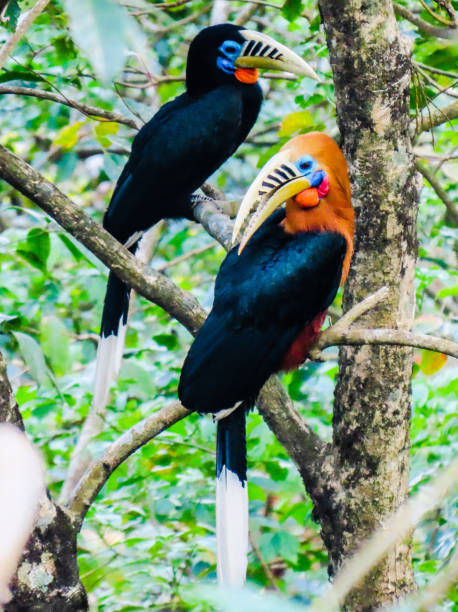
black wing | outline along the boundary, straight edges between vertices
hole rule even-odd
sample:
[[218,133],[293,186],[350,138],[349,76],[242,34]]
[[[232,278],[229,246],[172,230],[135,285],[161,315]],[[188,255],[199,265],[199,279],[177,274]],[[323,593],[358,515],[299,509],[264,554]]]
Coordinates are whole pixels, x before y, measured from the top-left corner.
[[242,100],[238,91],[228,87],[221,87],[195,100],[186,95],[182,96],[163,108],[140,132],[135,140],[131,156],[118,182],[104,220],[104,227],[123,242],[137,231],[146,229],[162,218],[189,215],[189,196],[233,153],[240,143],[240,127],[242,119]]
[[215,286],[215,298],[212,311],[194,341],[183,366],[179,388],[180,399],[188,409],[203,412],[213,412],[233,406],[237,401],[254,400],[261,387],[270,375],[278,370],[284,357],[296,337],[312,319],[330,305],[338,289],[346,246],[345,239],[338,233],[306,233],[288,236],[278,224],[283,212],[273,216],[252,238],[239,257],[235,248],[227,256],[220,269]]

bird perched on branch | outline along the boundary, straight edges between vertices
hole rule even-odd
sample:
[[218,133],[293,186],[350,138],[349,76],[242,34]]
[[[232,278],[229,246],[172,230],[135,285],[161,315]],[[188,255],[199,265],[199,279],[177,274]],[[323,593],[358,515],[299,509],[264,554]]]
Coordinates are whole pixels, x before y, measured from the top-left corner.
[[[238,235],[250,210],[256,208],[244,232],[240,244],[229,252],[218,273],[212,310],[197,336],[184,362],[179,385],[179,398],[187,409],[204,413],[217,413],[217,526],[218,580],[224,585],[241,586],[245,580],[248,544],[248,503],[246,477],[245,414],[253,405],[262,386],[273,372],[296,369],[304,360],[322,325],[327,310],[348,273],[353,249],[354,219],[346,161],[337,144],[324,133],[314,132],[292,138],[265,166],[249,189],[241,205],[234,226],[234,240]],[[277,210],[285,201],[287,208]]]
[[[142,233],[163,218],[192,217],[192,193],[226,160],[230,157],[244,140],[256,120],[262,101],[262,91],[257,83],[258,75],[257,68],[283,70],[319,79],[308,64],[297,55],[268,36],[229,23],[206,28],[195,37],[189,48],[186,73],[186,92],[163,106],[158,112],[136,135],[130,156],[118,180],[103,222],[104,227],[134,254]],[[109,388],[120,367],[129,305],[130,288],[110,272],[104,305],[98,354],[94,395],[94,405],[97,410],[105,406]]]

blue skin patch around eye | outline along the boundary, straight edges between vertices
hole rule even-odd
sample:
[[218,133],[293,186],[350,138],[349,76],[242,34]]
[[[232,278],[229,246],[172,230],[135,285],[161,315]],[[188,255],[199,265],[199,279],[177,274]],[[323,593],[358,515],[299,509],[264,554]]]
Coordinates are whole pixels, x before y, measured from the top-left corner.
[[316,169],[318,164],[314,158],[308,155],[304,155],[295,164],[300,173],[307,178],[311,176]]
[[310,187],[319,187],[319,186],[327,174],[322,170],[317,170],[318,163],[312,156],[306,155],[298,160],[295,164],[297,168],[301,174],[310,180]]
[[217,67],[226,73],[231,74],[235,71],[235,61],[238,57],[241,51],[242,45],[234,41],[230,40],[227,40],[222,43],[218,49],[219,54],[217,58]]

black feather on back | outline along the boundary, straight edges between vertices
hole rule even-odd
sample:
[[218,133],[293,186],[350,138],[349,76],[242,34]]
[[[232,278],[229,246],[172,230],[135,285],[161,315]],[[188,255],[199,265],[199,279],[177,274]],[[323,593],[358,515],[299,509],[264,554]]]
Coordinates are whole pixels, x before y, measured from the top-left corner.
[[301,233],[294,235],[286,234],[279,223],[284,216],[284,211],[278,211],[267,220],[251,239],[239,257],[235,248],[230,251],[220,269],[216,282],[213,309],[196,337],[183,366],[179,387],[179,397],[186,408],[200,412],[212,412],[231,407],[238,401],[254,400],[267,378],[279,369],[283,359],[294,340],[311,320],[330,305],[338,289],[346,247],[345,238],[337,233]]

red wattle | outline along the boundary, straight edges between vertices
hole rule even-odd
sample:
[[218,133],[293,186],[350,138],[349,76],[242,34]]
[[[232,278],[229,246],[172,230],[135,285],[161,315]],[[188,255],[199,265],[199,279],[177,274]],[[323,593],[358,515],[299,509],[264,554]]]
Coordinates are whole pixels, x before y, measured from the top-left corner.
[[329,192],[329,179],[327,175],[326,174],[317,189],[318,195],[320,199],[326,196]]

